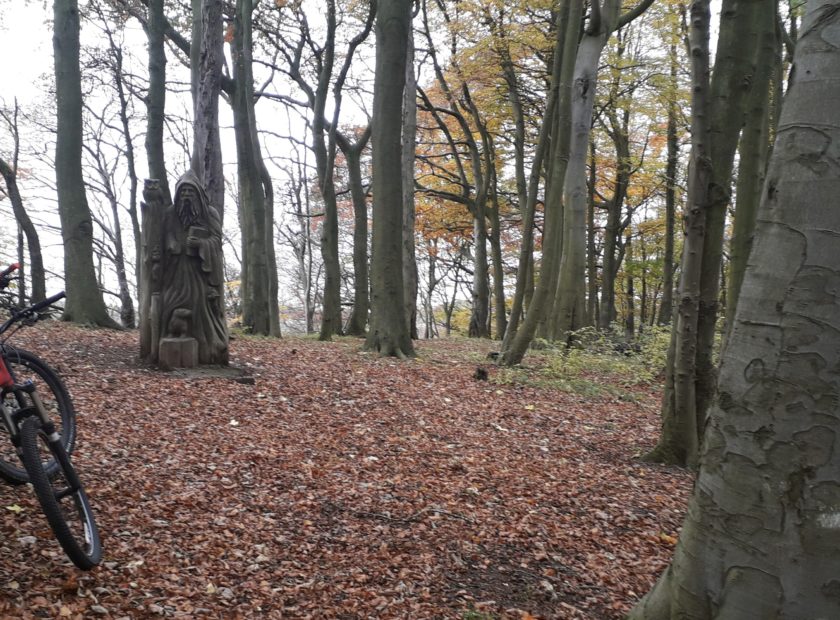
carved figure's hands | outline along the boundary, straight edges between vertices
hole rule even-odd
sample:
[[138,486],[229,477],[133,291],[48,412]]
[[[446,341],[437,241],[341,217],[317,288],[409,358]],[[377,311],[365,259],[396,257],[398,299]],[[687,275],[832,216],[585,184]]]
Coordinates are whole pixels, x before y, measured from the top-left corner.
[[199,239],[194,236],[188,236],[186,239],[186,244],[188,249],[194,250],[199,247]]

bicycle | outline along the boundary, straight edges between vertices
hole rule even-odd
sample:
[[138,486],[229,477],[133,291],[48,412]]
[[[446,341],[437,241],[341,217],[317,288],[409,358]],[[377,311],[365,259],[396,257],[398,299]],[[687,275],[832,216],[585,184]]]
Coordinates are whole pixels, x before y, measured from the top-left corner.
[[[12,316],[0,326],[0,409],[3,429],[7,432],[15,454],[23,464],[22,470],[4,455],[0,457],[0,476],[14,484],[31,483],[53,533],[69,558],[79,569],[88,570],[99,564],[102,556],[101,542],[91,507],[83,486],[68,456],[75,442],[75,413],[69,394],[59,376],[45,363],[32,354],[7,344],[9,337],[24,325],[31,325],[45,317],[44,311],[66,296],[63,292],[23,309],[8,308]],[[0,273],[0,290],[7,288],[13,272],[19,268],[14,264]],[[31,378],[20,380],[26,374]]]

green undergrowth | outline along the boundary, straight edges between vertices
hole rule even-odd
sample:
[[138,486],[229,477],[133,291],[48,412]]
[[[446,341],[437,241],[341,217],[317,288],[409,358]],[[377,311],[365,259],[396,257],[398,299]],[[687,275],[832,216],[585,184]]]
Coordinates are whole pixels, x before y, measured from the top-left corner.
[[590,397],[608,397],[636,401],[638,393],[660,382],[663,378],[670,335],[669,328],[653,327],[631,342],[622,341],[608,332],[599,332],[592,328],[585,328],[575,333],[572,346],[568,347],[539,340],[527,354],[521,366],[512,368],[501,368],[494,376],[494,381],[503,384],[521,384],[555,389]]

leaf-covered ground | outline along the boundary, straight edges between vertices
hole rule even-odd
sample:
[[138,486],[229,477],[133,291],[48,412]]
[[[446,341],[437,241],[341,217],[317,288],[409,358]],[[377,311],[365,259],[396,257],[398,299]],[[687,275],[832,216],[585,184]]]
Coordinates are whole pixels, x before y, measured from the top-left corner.
[[584,397],[543,388],[496,384],[474,378],[475,369],[493,345],[459,340],[418,343],[419,359],[405,363],[361,353],[359,340],[322,343],[307,339],[238,339],[232,342],[232,363],[254,378],[254,385],[218,378],[155,372],[136,363],[136,335],[43,324],[16,335],[15,342],[42,355],[62,372],[78,409],[79,438],[74,460],[88,489],[103,538],[105,562],[89,574],[74,569],[52,537],[29,487],[0,486],[0,617],[141,618],[504,618],[620,618],[650,586],[669,560],[691,482],[684,472],[638,462],[637,456],[654,444],[658,427],[658,395],[641,395],[636,402]]

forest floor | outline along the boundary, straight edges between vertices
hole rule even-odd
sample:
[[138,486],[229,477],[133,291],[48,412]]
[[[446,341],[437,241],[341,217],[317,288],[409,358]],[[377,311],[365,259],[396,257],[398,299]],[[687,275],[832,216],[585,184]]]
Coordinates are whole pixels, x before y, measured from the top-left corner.
[[[345,338],[331,344],[295,337],[278,341],[239,337],[231,343],[232,363],[254,379],[253,385],[219,377],[157,372],[137,362],[137,332],[94,331],[67,325],[42,323],[15,336],[14,342],[43,356],[62,373],[77,406],[79,435],[74,459],[89,492],[104,544],[103,564],[88,574],[74,569],[55,542],[29,488],[0,484],[0,617],[31,618],[449,618],[468,620],[503,618],[620,618],[649,589],[672,555],[692,480],[686,472],[640,462],[639,455],[654,445],[658,431],[658,385],[583,395],[514,380],[538,369],[529,367],[500,383],[501,372],[484,359],[495,343],[455,339],[418,342],[418,359],[403,362],[360,352],[360,340]],[[488,370],[489,381],[473,378],[479,364]]]

